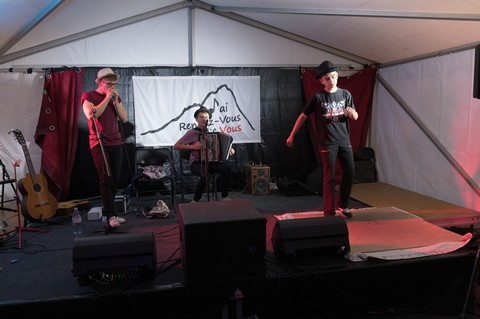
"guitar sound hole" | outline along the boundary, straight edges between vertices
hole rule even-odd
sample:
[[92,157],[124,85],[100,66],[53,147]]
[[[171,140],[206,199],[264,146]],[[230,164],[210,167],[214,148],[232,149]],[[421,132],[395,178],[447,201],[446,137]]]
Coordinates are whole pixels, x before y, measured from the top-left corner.
[[41,190],[41,186],[39,184],[35,184],[33,187],[36,192],[40,192]]

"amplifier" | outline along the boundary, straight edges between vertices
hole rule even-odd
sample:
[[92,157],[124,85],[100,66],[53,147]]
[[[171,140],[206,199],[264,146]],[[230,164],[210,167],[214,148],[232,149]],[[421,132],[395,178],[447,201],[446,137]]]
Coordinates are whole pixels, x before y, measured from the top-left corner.
[[130,204],[130,198],[129,196],[125,194],[120,194],[122,195],[116,195],[115,197],[114,206],[114,210],[116,214],[127,214]]
[[247,165],[247,189],[250,194],[266,194],[270,193],[270,167],[262,165]]

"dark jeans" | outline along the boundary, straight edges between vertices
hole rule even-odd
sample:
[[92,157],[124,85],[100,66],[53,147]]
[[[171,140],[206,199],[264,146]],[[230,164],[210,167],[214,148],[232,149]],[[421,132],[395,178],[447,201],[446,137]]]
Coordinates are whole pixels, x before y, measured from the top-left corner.
[[[321,146],[320,151],[323,168],[323,187],[324,209],[324,215],[335,215],[335,210],[337,207],[348,208],[349,200],[352,188],[354,175],[354,160],[351,144],[344,144],[342,145],[327,145]],[[339,191],[338,207],[335,198],[336,174],[336,163],[337,157],[339,162],[342,173]]]
[[[219,174],[217,181],[218,189],[221,193],[222,198],[228,197],[229,189],[229,183],[231,174],[231,170],[230,166],[226,163],[220,162],[209,162],[209,173],[215,173]],[[206,186],[206,174],[204,174],[205,168],[203,163],[199,161],[196,161],[191,164],[190,169],[192,173],[200,177],[200,179],[196,187],[193,199],[198,202],[201,198]]]
[[114,209],[114,203],[122,167],[123,155],[123,147],[122,145],[104,148],[105,152],[105,157],[109,166],[110,172],[110,176],[108,176],[103,155],[100,146],[96,145],[91,151],[93,159],[97,172],[99,181],[101,198],[102,198],[103,208],[103,212],[108,218],[115,216]]

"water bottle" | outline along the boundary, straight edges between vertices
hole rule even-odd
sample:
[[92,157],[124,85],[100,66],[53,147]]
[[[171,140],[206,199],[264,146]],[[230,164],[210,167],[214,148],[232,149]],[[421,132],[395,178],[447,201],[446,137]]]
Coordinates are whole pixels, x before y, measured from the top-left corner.
[[73,211],[72,218],[73,231],[74,235],[80,235],[82,232],[82,218],[77,207],[75,207]]

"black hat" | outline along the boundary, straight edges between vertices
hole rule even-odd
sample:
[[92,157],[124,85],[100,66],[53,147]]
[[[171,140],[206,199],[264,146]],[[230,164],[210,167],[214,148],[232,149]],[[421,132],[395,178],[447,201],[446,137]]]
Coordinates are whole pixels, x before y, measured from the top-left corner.
[[337,67],[330,61],[329,62],[328,60],[323,62],[319,65],[318,70],[316,77],[316,79],[318,79],[322,77],[324,75],[331,72],[336,71],[337,71]]
[[196,119],[198,114],[202,112],[205,112],[209,114],[209,117],[211,120],[212,116],[211,111],[207,108],[203,106],[201,107],[196,111],[195,110],[194,117]]

